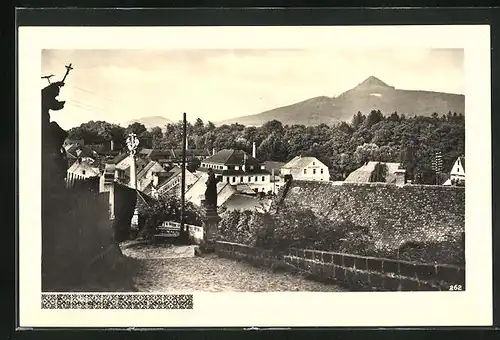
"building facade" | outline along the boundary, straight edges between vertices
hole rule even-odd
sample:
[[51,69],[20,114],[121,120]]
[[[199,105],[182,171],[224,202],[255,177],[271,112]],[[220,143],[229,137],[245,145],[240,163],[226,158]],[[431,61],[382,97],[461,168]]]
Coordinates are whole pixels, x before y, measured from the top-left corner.
[[222,182],[235,186],[245,184],[256,192],[262,192],[267,193],[273,191],[273,185],[271,181],[271,173],[266,169],[264,164],[262,164],[254,157],[241,150],[228,149],[224,149],[205,159],[201,163],[200,172],[206,172],[211,168],[214,172],[215,176]]
[[328,181],[330,177],[329,170],[327,166],[316,158],[314,157],[308,157],[296,156],[290,161],[281,167],[280,172],[283,177],[287,175],[291,175],[293,179],[299,180],[320,181]]

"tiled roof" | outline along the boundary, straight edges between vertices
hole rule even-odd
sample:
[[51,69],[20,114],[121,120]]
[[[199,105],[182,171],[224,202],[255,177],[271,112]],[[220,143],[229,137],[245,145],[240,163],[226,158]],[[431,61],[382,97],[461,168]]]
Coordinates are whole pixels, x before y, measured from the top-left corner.
[[270,172],[274,171],[276,175],[280,173],[280,169],[286,164],[283,162],[269,161],[265,161],[264,164],[266,170]]
[[128,154],[126,153],[121,153],[116,156],[115,156],[111,162],[114,164],[118,164],[119,163],[123,160],[128,157]]
[[260,199],[255,196],[251,196],[243,194],[235,193],[228,198],[223,204],[227,209],[227,211],[238,210],[254,210],[262,207],[267,210],[270,204],[271,200],[269,199]]
[[314,161],[319,162],[320,162],[317,158],[313,157],[306,157],[296,156],[291,160],[287,163],[282,166],[282,168],[298,169],[302,169]]
[[228,165],[242,165],[246,162],[247,165],[260,165],[259,161],[253,157],[242,150],[227,149],[223,149],[215,154],[204,161],[206,163],[214,163]]
[[[371,161],[357,169],[349,174],[345,181],[345,182],[349,182],[366,183],[370,181],[370,177],[375,167],[378,162],[374,161]],[[391,183],[395,181],[395,172],[398,170],[400,163],[387,163],[381,162],[386,165],[388,169],[388,171],[386,179],[386,183]]]
[[[219,175],[226,176],[234,176],[255,175],[268,175],[271,173],[267,170],[258,168],[256,169],[246,169],[245,171],[241,170],[226,170],[212,169],[214,173]],[[206,168],[200,167],[199,170],[201,172],[206,172],[209,170]]]
[[89,176],[91,173],[96,176],[100,175],[99,174],[99,173],[98,169],[97,169],[90,164],[89,164],[85,161],[75,161],[69,168],[67,171],[71,173],[73,173],[77,170],[79,169],[84,170],[89,172]]
[[[186,156],[197,157],[207,157],[211,155],[210,151],[207,149],[187,149],[186,152]],[[171,149],[172,156],[177,159],[182,157],[182,149]]]

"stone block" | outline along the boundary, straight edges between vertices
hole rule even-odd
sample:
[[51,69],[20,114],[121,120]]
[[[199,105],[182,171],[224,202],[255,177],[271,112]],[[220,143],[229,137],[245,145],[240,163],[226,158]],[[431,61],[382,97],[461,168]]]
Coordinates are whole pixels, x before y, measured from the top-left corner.
[[383,287],[385,291],[398,291],[400,284],[400,280],[397,278],[389,277],[385,277],[384,283],[384,287]]
[[335,270],[334,276],[335,274],[335,280],[339,281],[340,282],[346,282],[346,271],[344,267],[336,266],[335,267],[334,266]]
[[417,276],[419,280],[426,281],[436,279],[437,275],[436,274],[436,269],[434,265],[418,264],[415,267],[416,276]]
[[304,254],[305,259],[310,259],[310,260],[314,259],[314,251],[310,250],[306,250],[305,249]]
[[457,284],[465,284],[465,272],[462,268],[451,266],[439,266],[435,269],[437,269],[437,279],[441,281]]
[[347,268],[353,268],[355,264],[355,260],[356,258],[352,256],[346,255],[344,255],[343,261],[343,266]]
[[369,259],[366,260],[367,270],[378,272],[382,273],[382,266],[383,260],[369,258]]
[[333,255],[331,253],[325,252],[323,254],[323,262],[329,264],[331,264],[333,261]]
[[319,262],[323,262],[323,252],[321,251],[313,251],[313,256],[314,260]]
[[314,275],[312,276],[321,277],[323,276],[323,265],[319,263],[312,263],[311,269],[311,273]]
[[328,279],[334,279],[334,268],[332,265],[328,264],[323,264],[322,273],[323,278]]
[[396,261],[387,260],[383,260],[383,265],[382,263],[384,273],[393,273],[397,274],[399,272],[398,267],[398,262]]
[[399,274],[402,276],[414,278],[416,278],[416,267],[414,263],[401,262],[399,265]]
[[382,289],[384,288],[385,276],[382,275],[377,273],[371,273],[370,276],[370,286],[374,289]]
[[356,269],[359,270],[367,270],[367,259],[365,258],[357,257],[359,258],[355,258],[355,264],[354,264]]
[[401,279],[400,282],[402,291],[416,291],[420,290],[420,286],[418,282],[419,281],[407,279]]
[[333,262],[335,265],[343,267],[344,265],[344,256],[340,254],[333,254]]

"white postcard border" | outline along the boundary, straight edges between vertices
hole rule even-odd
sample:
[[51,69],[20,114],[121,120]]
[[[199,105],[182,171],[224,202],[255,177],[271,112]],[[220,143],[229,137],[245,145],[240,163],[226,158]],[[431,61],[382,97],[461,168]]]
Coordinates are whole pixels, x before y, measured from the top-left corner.
[[[262,326],[449,326],[464,325],[487,326],[492,324],[491,165],[491,150],[490,31],[488,25],[469,25],[465,26],[421,26],[285,27],[20,27],[18,33],[19,123],[19,310],[21,327],[151,327]],[[465,105],[467,174],[466,199],[466,292],[425,292],[267,293],[194,293],[194,310],[41,310],[41,226],[40,219],[41,175],[38,166],[41,162],[40,99],[41,49],[307,49],[368,49],[369,48],[465,48]]]

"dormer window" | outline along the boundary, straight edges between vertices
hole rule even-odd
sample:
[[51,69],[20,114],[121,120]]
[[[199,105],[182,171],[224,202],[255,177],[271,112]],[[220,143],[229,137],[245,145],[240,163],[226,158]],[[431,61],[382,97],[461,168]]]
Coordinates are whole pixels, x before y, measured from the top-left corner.
[[235,166],[235,170],[239,170],[239,166]]

